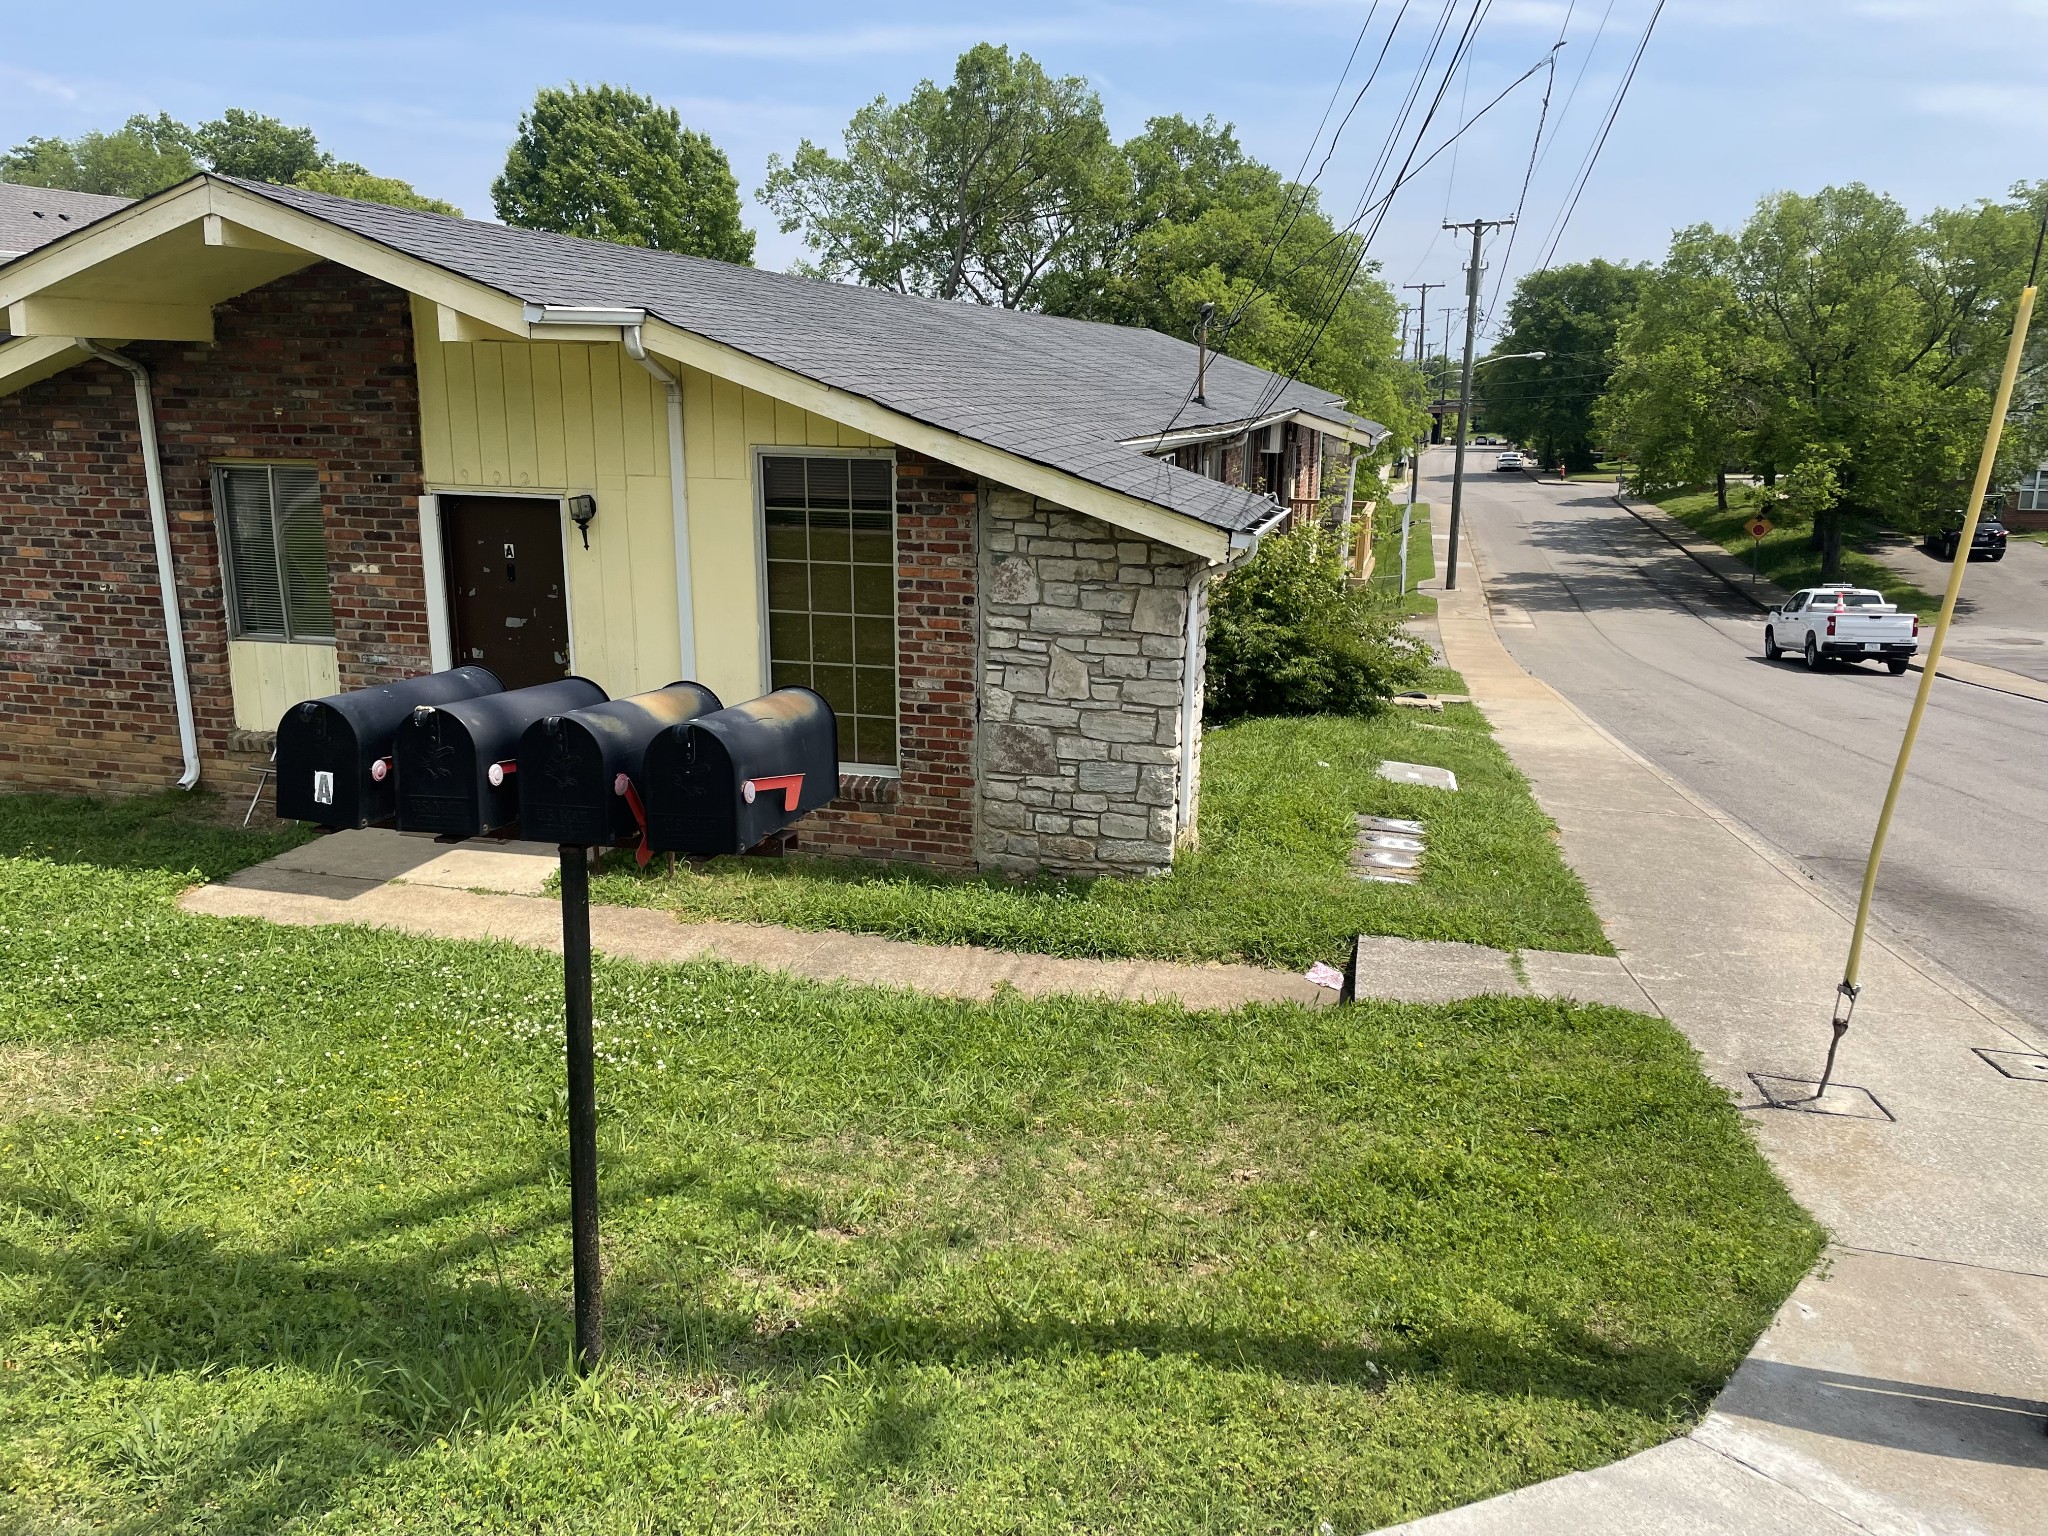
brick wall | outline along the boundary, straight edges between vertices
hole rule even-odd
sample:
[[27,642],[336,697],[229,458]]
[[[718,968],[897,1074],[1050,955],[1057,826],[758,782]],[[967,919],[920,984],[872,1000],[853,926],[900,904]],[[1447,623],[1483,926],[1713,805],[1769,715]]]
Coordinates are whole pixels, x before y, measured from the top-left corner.
[[[204,780],[228,792],[254,782],[242,769],[255,759],[231,751],[234,717],[228,677],[226,617],[209,477],[215,459],[309,460],[321,466],[341,686],[354,687],[430,668],[416,518],[422,479],[408,300],[400,290],[323,263],[218,306],[214,344],[136,343],[124,349],[152,370]],[[93,360],[0,400],[0,779],[8,787],[128,792],[174,784],[181,761],[130,377]]]
[[910,860],[949,870],[974,868],[974,780],[977,601],[975,526],[978,482],[951,466],[899,449],[897,456],[899,779],[847,785],[852,795],[809,815],[799,826],[799,848],[806,853]]

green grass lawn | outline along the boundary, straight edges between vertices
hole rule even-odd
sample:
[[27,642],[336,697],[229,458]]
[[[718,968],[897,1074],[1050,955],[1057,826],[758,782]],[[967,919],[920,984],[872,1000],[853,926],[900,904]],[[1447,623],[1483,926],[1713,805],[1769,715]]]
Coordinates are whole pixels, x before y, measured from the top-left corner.
[[[1152,879],[1046,879],[1020,884],[997,877],[945,877],[917,866],[814,859],[724,859],[668,871],[661,860],[639,872],[626,854],[614,855],[592,883],[594,901],[667,908],[688,919],[729,919],[1068,955],[1240,960],[1298,969],[1318,959],[1340,962],[1357,932],[1467,941],[1507,949],[1532,948],[1611,953],[1582,886],[1558,854],[1551,827],[1476,708],[1455,704],[1439,715],[1389,709],[1375,718],[1253,719],[1209,732],[1203,739],[1199,850],[1183,855],[1170,876]],[[1346,868],[1359,812],[1417,818],[1430,829],[1424,880],[1414,887],[1361,883]],[[1454,793],[1384,782],[1374,771],[1385,758],[1450,767],[1462,786]],[[1444,673],[1433,686],[1463,690],[1457,675]]]
[[1398,497],[1395,504],[1380,511],[1375,526],[1374,551],[1375,566],[1370,582],[1372,590],[1405,615],[1435,615],[1438,600],[1432,595],[1414,590],[1418,584],[1435,576],[1432,539],[1429,519],[1430,503],[1417,501],[1410,525],[1408,583],[1406,596],[1400,594],[1401,519],[1406,509],[1405,500]]
[[1682,1039],[1660,1020],[1530,999],[1192,1016],[1170,1007],[1006,997],[986,1006],[811,984],[714,965],[658,969],[599,959],[596,976],[609,1359],[589,1381],[564,1373],[569,1341],[559,961],[519,948],[193,917],[172,904],[181,883],[112,838],[112,865],[0,860],[0,1530],[170,1532],[1267,1532],[1356,1531],[1621,1457],[1694,1422],[1820,1245]]
[[0,856],[39,856],[59,862],[84,862],[115,867],[196,871],[210,880],[306,841],[315,834],[295,823],[245,831],[237,824],[247,799],[234,808],[205,791],[190,793],[173,789],[156,794],[119,800],[40,794],[0,794]]
[[[1749,566],[1754,548],[1759,574],[1790,592],[1817,584],[1821,581],[1819,553],[1808,548],[1809,533],[1806,529],[1776,528],[1760,541],[1752,541],[1744,526],[1752,518],[1756,492],[1749,486],[1730,487],[1728,512],[1718,511],[1712,489],[1662,499],[1656,504],[1694,530],[1718,542]],[[1903,612],[1917,612],[1924,621],[1931,621],[1939,611],[1941,598],[1904,579],[1876,558],[1847,547],[1843,553],[1843,577],[1855,585],[1878,590]]]

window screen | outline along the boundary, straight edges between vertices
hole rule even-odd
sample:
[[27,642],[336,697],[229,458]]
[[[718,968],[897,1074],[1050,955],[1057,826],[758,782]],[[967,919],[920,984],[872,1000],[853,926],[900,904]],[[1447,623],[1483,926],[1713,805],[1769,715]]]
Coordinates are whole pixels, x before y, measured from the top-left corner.
[[332,641],[334,632],[318,472],[312,468],[259,465],[234,465],[215,468],[215,506],[223,547],[233,633],[235,638]]
[[766,547],[770,669],[772,686],[804,685],[821,693],[838,715],[842,759],[867,766],[897,765],[896,570],[893,512],[893,463],[887,459],[808,456],[765,456],[761,459]]

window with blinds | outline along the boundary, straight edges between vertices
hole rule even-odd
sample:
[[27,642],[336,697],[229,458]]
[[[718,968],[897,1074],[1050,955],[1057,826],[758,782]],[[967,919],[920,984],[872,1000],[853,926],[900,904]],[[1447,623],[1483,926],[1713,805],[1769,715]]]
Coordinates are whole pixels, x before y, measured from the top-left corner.
[[760,460],[764,517],[771,686],[807,685],[825,697],[838,717],[841,757],[851,764],[887,768],[897,766],[896,553],[894,531],[894,465],[890,459],[763,455]]
[[318,471],[307,467],[260,465],[217,465],[214,470],[215,510],[222,543],[232,635],[238,639],[332,642],[334,631]]

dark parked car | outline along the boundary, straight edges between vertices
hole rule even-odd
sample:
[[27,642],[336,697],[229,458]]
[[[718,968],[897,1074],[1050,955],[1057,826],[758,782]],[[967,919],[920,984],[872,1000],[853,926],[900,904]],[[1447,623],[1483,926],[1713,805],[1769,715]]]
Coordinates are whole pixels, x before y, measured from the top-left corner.
[[[2009,535],[1997,512],[1988,510],[1980,516],[1969,555],[1970,559],[2003,560]],[[1954,560],[1961,536],[1962,519],[1959,514],[1952,524],[1926,534],[1923,547],[1929,552],[1943,559]]]

